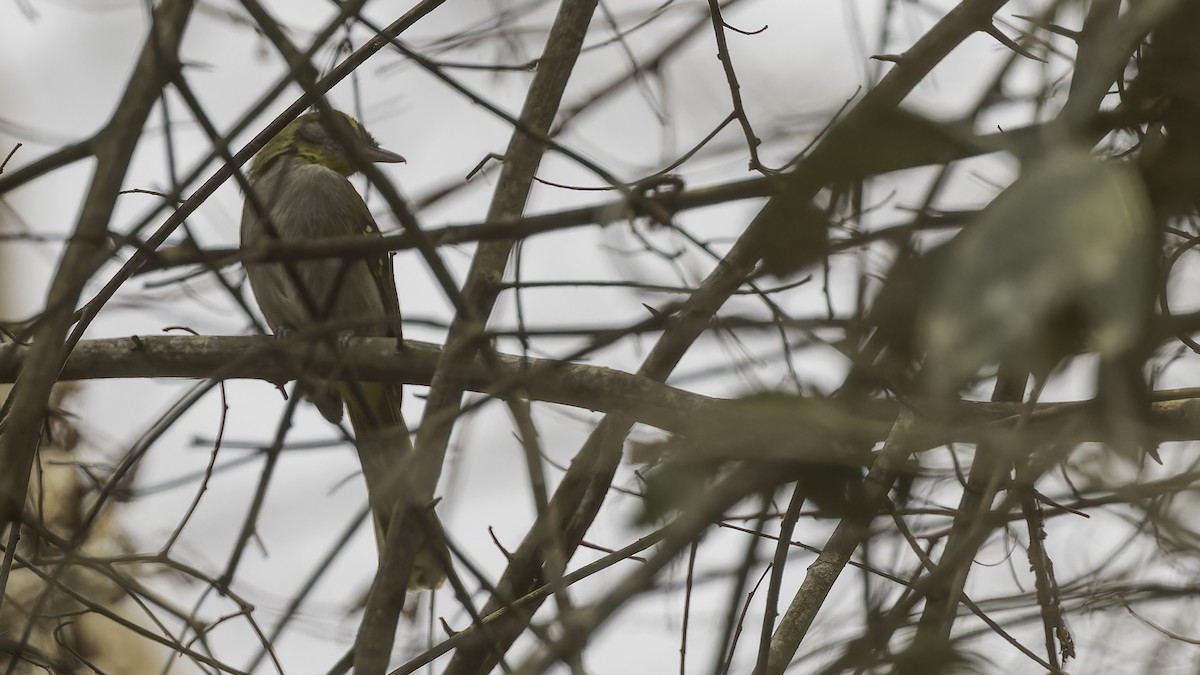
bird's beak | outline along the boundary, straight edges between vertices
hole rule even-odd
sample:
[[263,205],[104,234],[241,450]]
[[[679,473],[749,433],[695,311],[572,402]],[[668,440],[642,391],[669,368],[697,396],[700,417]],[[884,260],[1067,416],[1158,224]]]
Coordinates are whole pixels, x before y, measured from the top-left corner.
[[374,145],[370,145],[360,148],[364,158],[375,163],[406,163],[405,158],[398,154]]

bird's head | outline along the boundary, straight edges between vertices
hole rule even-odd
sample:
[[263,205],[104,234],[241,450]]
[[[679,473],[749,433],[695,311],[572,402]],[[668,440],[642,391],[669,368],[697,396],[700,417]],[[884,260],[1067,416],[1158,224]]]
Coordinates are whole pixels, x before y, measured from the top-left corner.
[[383,149],[358,121],[344,113],[335,111],[331,114],[338,116],[351,138],[351,147],[347,147],[329,127],[338,120],[328,120],[319,112],[311,112],[301,116],[289,124],[273,139],[256,154],[250,168],[251,179],[261,174],[278,159],[289,157],[301,162],[320,165],[348,176],[358,170],[357,161],[401,163],[406,161],[399,154]]

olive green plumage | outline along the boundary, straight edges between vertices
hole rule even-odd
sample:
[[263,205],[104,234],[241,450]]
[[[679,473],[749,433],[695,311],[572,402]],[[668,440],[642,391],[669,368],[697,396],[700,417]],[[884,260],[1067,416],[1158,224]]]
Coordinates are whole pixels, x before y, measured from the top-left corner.
[[[312,112],[297,118],[255,155],[247,178],[255,198],[247,198],[241,222],[241,245],[245,248],[277,238],[283,241],[354,235],[381,236],[366,204],[348,179],[360,162],[404,162],[401,156],[381,148],[359,123],[344,113],[337,113],[355,141],[349,151],[328,128],[320,113]],[[384,254],[370,258],[343,259],[333,258],[247,265],[247,275],[261,311],[274,333],[320,327],[340,335],[400,337],[398,298],[390,258]],[[310,396],[325,417],[335,422],[341,419],[343,400],[349,411],[375,522],[377,538],[386,530],[391,508],[403,485],[395,470],[411,445],[400,407],[401,386],[364,382],[314,383]],[[436,588],[446,578],[433,548],[419,555],[409,588]]]
[[[319,113],[309,113],[291,123],[256,155],[251,164],[248,179],[268,217],[264,220],[249,199],[243,211],[240,242],[244,248],[274,237],[297,240],[354,235],[380,236],[366,204],[346,177],[354,172],[351,156],[323,126]],[[341,260],[336,258],[291,262],[292,273],[281,263],[249,266],[248,277],[268,324],[276,331],[280,327],[301,328],[324,323],[334,330],[354,329],[356,335],[382,336],[393,334],[389,323],[399,312],[394,279],[387,257],[381,256],[375,259]],[[367,161],[404,162],[399,155],[382,150],[358,124],[346,116],[349,128],[358,136],[360,156]]]

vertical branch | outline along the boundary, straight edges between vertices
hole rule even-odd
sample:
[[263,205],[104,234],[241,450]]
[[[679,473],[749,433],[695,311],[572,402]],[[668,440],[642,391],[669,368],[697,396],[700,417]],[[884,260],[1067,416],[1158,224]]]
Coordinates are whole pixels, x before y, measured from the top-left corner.
[[764,675],[770,654],[771,637],[775,627],[775,622],[778,615],[778,601],[789,550],[792,546],[791,539],[805,499],[804,491],[797,485],[794,489],[785,514],[781,522],[773,560],[760,636],[759,649],[754,671],[755,675]]
[[[549,33],[544,51],[520,116],[521,125],[542,135],[537,137],[515,128],[506,152],[500,178],[487,217],[489,223],[518,217],[522,214],[545,149],[542,137],[548,134],[583,42],[598,0],[567,1],[561,6]],[[422,457],[414,481],[417,486],[436,486],[464,387],[456,372],[456,364],[470,363],[477,351],[478,332],[490,314],[500,290],[502,279],[515,239],[502,239],[479,243],[462,291],[475,317],[457,311],[447,337],[447,345],[432,383],[416,445],[418,456]]]
[[[996,495],[1009,475],[1012,465],[1010,448],[1005,443],[979,443],[976,448],[967,482],[963,490],[939,568],[941,573],[937,578],[940,583],[929,585],[926,594],[926,604],[920,621],[916,640],[924,646],[944,645],[949,637],[962,593],[978,546],[983,541],[975,531],[985,526]],[[998,373],[992,401],[1020,401],[1023,397],[1029,373],[1002,366]],[[953,567],[950,561],[954,561],[958,567]]]
[[[432,382],[416,445],[417,457],[411,479],[419,495],[427,492],[430,496],[437,483],[464,388],[457,371],[457,365],[471,362],[478,349],[477,335],[493,309],[515,240],[503,239],[479,244],[462,290],[471,313],[457,312],[448,333],[446,346]],[[487,216],[489,222],[519,217],[523,211],[545,149],[542,138],[549,133],[580,51],[598,0],[564,1],[554,21],[520,116],[521,128],[515,129],[506,152],[500,179]],[[557,523],[559,514],[569,513],[552,501],[541,512],[547,521]],[[491,648],[486,648],[475,657],[495,659],[498,653]],[[559,546],[555,558],[565,564],[568,546]],[[524,133],[522,127],[537,132],[540,136]]]
[[890,435],[867,476],[862,497],[864,507],[841,521],[816,560],[809,568],[806,576],[771,638],[765,672],[769,675],[780,675],[786,670],[833,586],[855,551],[868,534],[872,517],[886,502],[888,493],[911,451],[908,438],[915,419],[910,411],[904,409],[898,417]]

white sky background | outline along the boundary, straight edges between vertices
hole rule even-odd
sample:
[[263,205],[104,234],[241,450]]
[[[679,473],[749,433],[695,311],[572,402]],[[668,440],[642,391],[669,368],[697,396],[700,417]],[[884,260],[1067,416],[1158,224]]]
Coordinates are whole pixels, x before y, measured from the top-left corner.
[[[131,0],[0,3],[0,156],[21,140],[13,169],[96,130],[110,117],[147,28],[144,4]],[[765,139],[774,128],[790,131],[761,152],[776,167],[797,151],[872,74],[891,67],[865,58],[877,50],[879,1],[745,0],[725,18],[741,30],[767,29],[753,37],[727,32],[751,120]],[[358,114],[383,146],[405,155],[409,164],[382,167],[410,199],[456,183],[489,152],[503,153],[511,128],[385,49],[358,71],[363,107],[356,112],[349,79],[332,91],[332,102]],[[234,584],[266,628],[365,499],[352,448],[344,445],[287,454],[276,473],[259,529],[265,551],[250,547]],[[563,141],[624,179],[644,177],[694,144],[729,112],[729,93],[707,28],[648,85],[654,103],[635,88],[576,120]],[[515,548],[533,516],[522,453],[503,407],[489,404],[459,431],[443,485],[441,512],[451,535],[494,579],[505,562],[487,534],[490,526],[506,547]],[[283,71],[268,42],[223,14],[237,3],[210,2],[192,16],[183,50],[189,80],[220,129],[228,129]],[[524,246],[523,273],[527,280],[630,279],[663,284],[697,283],[713,261],[692,250],[673,267],[642,252],[624,222],[535,237]],[[276,648],[287,673],[323,672],[352,642],[358,619],[344,609],[365,591],[376,556],[370,532],[363,527]],[[182,287],[129,285],[91,327],[87,337],[157,334],[166,326],[185,326],[204,334],[244,334],[250,325],[218,285],[202,277]],[[585,656],[593,673],[677,671],[681,590],[651,593],[618,615]],[[74,408],[98,458],[118,458],[192,383],[174,381],[90,382]],[[766,331],[742,336],[741,344],[706,337],[686,357],[672,382],[702,393],[725,396],[790,386],[777,338]],[[258,479],[260,460],[216,474],[174,554],[211,574],[220,575]],[[647,317],[642,304],[663,305],[672,297],[624,290],[566,288],[525,292],[526,319],[532,327],[625,325]],[[911,107],[948,120],[965,110],[1007,51],[979,34],[960,47],[909,99]],[[79,162],[5,196],[4,227],[22,226],[39,235],[63,235],[72,229],[91,167]],[[222,408],[214,392],[155,444],[139,470],[138,486],[149,487],[204,469]],[[229,381],[226,440],[269,444],[284,404],[269,384]],[[19,316],[37,310],[58,256],[54,244],[4,244],[3,271]],[[124,523],[140,550],[154,551],[174,527],[195,491],[191,484],[141,499],[124,510]],[[449,322],[451,308],[415,253],[403,252],[395,260],[401,301],[407,319]],[[679,172],[692,187],[749,177],[742,133],[735,124]],[[707,672],[729,591],[725,580],[697,584],[688,649],[692,672]],[[960,169],[940,206],[952,208],[983,204],[1016,174],[1011,158],[989,157]],[[188,221],[203,246],[236,245],[242,197],[231,180]],[[535,406],[544,448],[554,460],[566,464],[598,418],[584,411]],[[451,0],[403,37],[416,47],[492,17],[503,0]],[[495,181],[494,169],[419,216],[425,228],[481,221]],[[530,73],[451,70],[451,74],[513,115],[519,110]],[[568,90],[566,107],[629,66],[616,45],[585,53]],[[870,197],[886,203],[870,220],[875,226],[898,222],[897,206],[914,206],[928,173],[913,172],[878,181]],[[690,231],[713,237],[737,234],[761,203],[747,201],[681,215]],[[278,0],[267,5],[303,46],[332,10],[329,2]],[[938,0],[936,10],[901,2],[885,52],[900,53],[954,3]],[[796,365],[804,385],[825,391],[839,383],[846,365],[831,347],[799,350]],[[639,504],[616,494],[588,540],[616,548],[640,535],[629,523]],[[167,189],[162,136],[144,137],[126,187]],[[538,34],[530,34],[511,52],[493,40],[443,57],[482,64],[527,62],[539,53]],[[675,2],[662,21],[629,36],[631,48],[644,55],[705,6],[695,0]],[[181,174],[208,149],[202,134],[173,94],[170,105]],[[211,635],[217,656],[241,666],[254,649],[254,636],[243,621],[233,620]],[[726,571],[742,554],[745,538],[722,530],[709,537],[699,559],[705,572]],[[655,337],[633,337],[592,356],[590,362],[634,371]],[[612,198],[538,186],[526,212],[543,213]],[[552,153],[539,174],[555,182],[599,187],[595,175]],[[851,602],[822,616],[809,640],[857,634],[858,624],[843,622],[861,607]],[[824,305],[820,279],[783,297],[795,317],[821,316]],[[289,439],[331,439],[335,436],[313,408],[303,408]],[[1095,518],[1049,540],[1066,550],[1102,535],[1107,525]],[[123,196],[114,225],[128,228],[156,202],[150,195]],[[654,10],[654,2],[611,2],[623,27]],[[384,25],[409,7],[406,2],[374,0],[367,12]],[[567,354],[586,341],[581,339],[538,340],[533,355]],[[188,607],[199,591],[166,574],[155,581]],[[1077,618],[1083,664],[1107,651],[1101,640],[1088,641],[1085,618]],[[461,280],[472,248],[442,248],[443,259]],[[571,589],[582,603],[620,578],[609,574]],[[809,559],[798,553],[784,582],[784,603],[796,589]],[[813,545],[823,544],[829,526],[807,520],[795,536]],[[467,624],[445,589],[437,606],[453,628]],[[419,418],[424,388],[409,387],[404,411],[414,425]],[[235,144],[241,145],[295,98],[294,88]],[[996,666],[1031,665],[1009,647],[989,651]],[[405,336],[441,342],[442,330],[414,320]],[[761,605],[754,606],[739,656],[750,659]],[[494,325],[511,329],[515,320],[511,293],[500,302]],[[739,298],[722,313],[763,316],[760,302]],[[552,3],[522,20],[524,27],[543,28],[553,17]],[[848,574],[838,588],[846,600],[858,600],[860,576]],[[1026,564],[1019,552],[994,575],[1009,588],[1008,563],[1019,574]],[[842,311],[850,310],[854,287],[846,285],[833,298]],[[1012,2],[1000,16],[1033,13],[1035,2]],[[213,619],[231,608],[210,600],[201,614]],[[1079,396],[1078,384],[1068,381],[1047,395]],[[675,236],[649,233],[668,250],[683,246]],[[736,373],[718,366],[750,356],[756,360]],[[849,280],[856,260],[840,259],[834,271]],[[415,650],[423,643],[421,619],[408,627]],[[241,457],[246,450],[222,448],[219,465]],[[884,250],[866,257],[872,269],[884,270]],[[607,35],[598,14],[589,45]],[[681,584],[684,570],[677,565],[664,581]],[[581,548],[572,568],[599,555]],[[627,465],[617,484],[636,485]],[[1028,110],[1012,107],[1012,120],[1027,120]],[[655,108],[668,111],[668,127],[656,121]],[[315,62],[326,69],[332,61],[328,49]],[[1003,111],[987,118],[988,125],[1004,124]],[[157,111],[151,129],[163,128]],[[366,33],[353,32],[356,48]],[[657,437],[643,429],[634,438]]]

